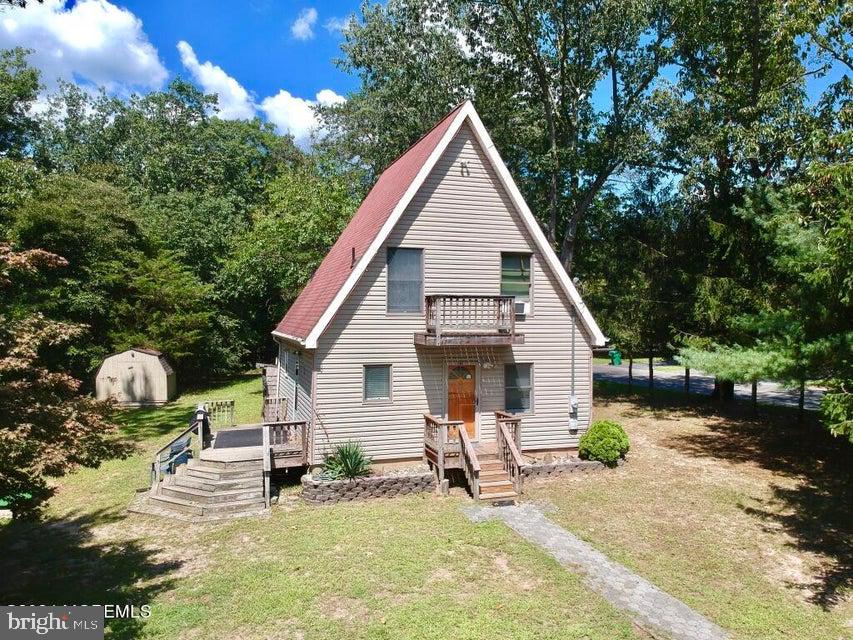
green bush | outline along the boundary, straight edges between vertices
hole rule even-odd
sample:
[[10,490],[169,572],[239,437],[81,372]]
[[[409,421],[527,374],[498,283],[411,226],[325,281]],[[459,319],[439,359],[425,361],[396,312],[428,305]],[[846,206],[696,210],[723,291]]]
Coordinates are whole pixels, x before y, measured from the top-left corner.
[[615,466],[620,458],[624,458],[630,447],[628,438],[621,424],[608,420],[600,420],[593,423],[585,434],[581,437],[579,445],[579,455],[582,459],[597,460],[608,466]]
[[365,455],[362,445],[356,442],[348,442],[337,446],[333,452],[326,455],[324,463],[324,476],[333,479],[352,479],[370,474],[371,459]]

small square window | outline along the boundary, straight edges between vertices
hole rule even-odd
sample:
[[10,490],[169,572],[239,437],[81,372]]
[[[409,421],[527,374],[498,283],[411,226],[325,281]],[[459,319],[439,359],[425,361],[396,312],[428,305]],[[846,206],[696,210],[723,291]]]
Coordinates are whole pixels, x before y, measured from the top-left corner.
[[364,365],[364,401],[387,400],[391,400],[391,365]]

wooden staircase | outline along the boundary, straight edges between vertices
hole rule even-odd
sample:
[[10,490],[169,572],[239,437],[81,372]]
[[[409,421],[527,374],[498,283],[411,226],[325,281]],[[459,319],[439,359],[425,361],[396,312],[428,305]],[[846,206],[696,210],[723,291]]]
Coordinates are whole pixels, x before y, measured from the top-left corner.
[[156,508],[176,514],[200,517],[234,517],[262,513],[265,509],[263,462],[262,458],[231,461],[204,459],[204,454],[201,460],[190,459],[186,465],[179,466],[174,474],[167,474],[149,495],[149,503]]
[[518,495],[504,463],[492,447],[477,447],[477,458],[480,467],[479,478],[479,500],[497,503],[511,503],[518,499]]

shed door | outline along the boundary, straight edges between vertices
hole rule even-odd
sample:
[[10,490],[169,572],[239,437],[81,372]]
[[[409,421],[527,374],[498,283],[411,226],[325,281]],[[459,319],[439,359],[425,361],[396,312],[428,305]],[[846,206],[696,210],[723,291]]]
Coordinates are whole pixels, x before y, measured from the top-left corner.
[[476,439],[476,370],[474,365],[451,366],[448,373],[448,421],[463,421],[468,434],[472,439]]

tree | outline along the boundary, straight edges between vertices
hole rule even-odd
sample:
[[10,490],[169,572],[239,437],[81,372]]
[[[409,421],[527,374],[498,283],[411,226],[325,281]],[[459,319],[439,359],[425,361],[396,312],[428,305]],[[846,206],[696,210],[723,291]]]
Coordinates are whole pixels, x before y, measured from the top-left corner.
[[[551,0],[521,3],[511,0],[472,3],[449,0],[396,0],[383,7],[365,6],[362,23],[351,26],[345,34],[343,69],[359,74],[363,86],[345,102],[319,110],[331,133],[327,145],[336,147],[343,157],[365,164],[373,177],[455,103],[473,96],[504,156],[567,270],[572,270],[579,224],[603,191],[609,179],[625,165],[640,161],[645,144],[645,114],[651,89],[668,57],[671,28],[666,2],[653,0],[610,0],[591,2],[562,2]],[[606,81],[609,105],[599,109],[592,95]]]
[[0,155],[19,159],[25,154],[25,150],[35,132],[36,124],[29,111],[30,107],[35,100],[39,89],[39,73],[28,65],[26,59],[28,51],[20,47],[9,50],[0,50]]
[[12,212],[11,238],[21,249],[41,249],[54,253],[64,252],[68,264],[63,270],[39,276],[39,285],[22,293],[16,303],[32,312],[39,312],[56,321],[72,322],[83,327],[62,357],[69,372],[91,384],[91,375],[106,354],[132,346],[146,346],[159,349],[173,358],[180,373],[211,375],[235,366],[242,351],[238,347],[228,350],[218,328],[228,324],[228,317],[218,323],[215,292],[167,249],[152,243],[137,223],[141,215],[124,190],[106,183],[88,180],[73,174],[62,174],[43,181],[31,196]]
[[217,96],[204,94],[190,83],[176,78],[165,91],[132,96],[126,101],[101,93],[94,97],[73,84],[64,83],[49,101],[50,107],[40,118],[41,134],[34,147],[34,157],[39,166],[50,171],[76,172],[94,180],[104,180],[129,189],[136,195],[149,196],[179,191],[229,199],[245,210],[258,203],[266,184],[280,169],[301,162],[302,156],[289,137],[276,135],[272,126],[257,119],[249,121],[225,121],[215,117]]
[[80,382],[50,364],[49,352],[80,336],[81,326],[48,320],[41,314],[20,314],[14,302],[25,288],[32,285],[30,278],[40,270],[65,266],[65,261],[54,254],[40,250],[17,252],[6,244],[0,244],[0,387],[0,495],[9,501],[15,516],[34,514],[40,504],[53,493],[45,478],[64,474],[79,466],[96,466],[103,460],[122,451],[112,438],[116,428],[110,418],[111,406],[78,394]]
[[761,291],[767,300],[765,308],[755,313],[742,314],[732,320],[742,338],[738,344],[726,347],[717,345],[711,350],[689,350],[683,356],[702,368],[732,380],[769,378],[800,387],[800,410],[802,415],[805,380],[820,380],[829,387],[822,404],[824,420],[831,432],[853,441],[853,268],[853,174],[851,166],[850,106],[842,113],[843,131],[829,138],[822,160],[813,163],[801,178],[782,188],[760,185],[751,191],[744,206],[738,213],[756,223],[770,248],[768,258],[772,271]]
[[248,229],[250,222],[250,216],[239,199],[233,196],[218,196],[195,191],[173,191],[146,198],[136,214],[140,226],[148,238],[164,249],[172,252],[181,263],[189,267],[202,282],[211,283],[215,281],[223,263],[231,251],[235,238]]
[[324,174],[316,167],[283,173],[269,185],[266,197],[269,204],[257,211],[252,226],[236,239],[234,250],[224,266],[218,285],[224,299],[239,319],[244,330],[243,342],[256,348],[295,299],[355,211],[357,200],[348,181],[340,176]]

